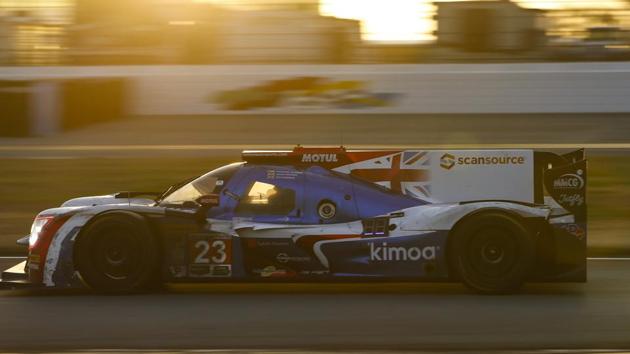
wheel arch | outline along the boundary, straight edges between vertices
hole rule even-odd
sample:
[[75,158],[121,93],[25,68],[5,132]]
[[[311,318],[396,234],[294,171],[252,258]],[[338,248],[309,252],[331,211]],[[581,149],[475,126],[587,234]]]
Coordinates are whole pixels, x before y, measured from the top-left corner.
[[534,225],[537,225],[539,220],[544,220],[544,218],[535,216],[531,217],[526,217],[513,210],[493,206],[489,206],[474,210],[462,216],[453,226],[448,232],[446,242],[446,247],[445,258],[447,263],[449,279],[454,280],[458,280],[459,278],[458,272],[454,269],[453,249],[453,240],[466,222],[471,219],[486,214],[500,214],[514,219],[525,227],[530,232],[534,232]]
[[76,265],[77,249],[79,242],[93,223],[105,216],[109,216],[122,215],[126,217],[130,217],[142,222],[145,223],[156,243],[158,252],[158,263],[161,264],[163,257],[162,243],[160,242],[159,233],[154,225],[150,222],[150,218],[136,211],[119,209],[110,209],[108,210],[102,211],[92,216],[80,229],[76,237],[72,247],[72,261],[73,267],[76,271]]

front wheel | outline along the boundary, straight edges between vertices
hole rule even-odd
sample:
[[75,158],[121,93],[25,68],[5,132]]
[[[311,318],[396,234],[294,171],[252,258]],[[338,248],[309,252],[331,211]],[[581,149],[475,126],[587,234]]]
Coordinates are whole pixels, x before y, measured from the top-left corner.
[[519,289],[533,268],[535,253],[534,242],[531,235],[518,219],[501,213],[486,213],[474,216],[462,222],[452,235],[450,260],[453,270],[457,272],[463,283],[477,292],[488,294],[502,294],[511,293]]
[[158,246],[145,220],[139,215],[127,212],[113,212],[99,216],[83,230],[77,240],[75,248],[75,262],[76,268],[82,278],[89,287],[103,293],[132,293],[146,290],[156,282],[158,273]]

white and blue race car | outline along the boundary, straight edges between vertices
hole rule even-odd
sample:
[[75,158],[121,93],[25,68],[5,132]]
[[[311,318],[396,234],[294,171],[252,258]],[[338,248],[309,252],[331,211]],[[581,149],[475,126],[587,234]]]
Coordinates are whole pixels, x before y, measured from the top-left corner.
[[3,286],[88,287],[104,293],[125,293],[150,290],[161,283],[251,281],[460,281],[480,293],[510,293],[526,282],[582,282],[586,280],[586,164],[583,149],[565,155],[529,150],[347,150],[343,148],[296,148],[291,151],[244,151],[243,160],[172,186],[162,193],[122,192],[110,195],[76,198],[38,214],[29,235],[17,242],[29,246],[27,261],[2,273]]

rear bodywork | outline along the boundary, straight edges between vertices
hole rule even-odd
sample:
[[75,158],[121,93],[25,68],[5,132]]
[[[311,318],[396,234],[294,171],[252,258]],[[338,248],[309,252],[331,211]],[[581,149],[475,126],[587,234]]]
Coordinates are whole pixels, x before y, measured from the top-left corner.
[[[351,151],[343,148],[309,149],[299,147],[291,151],[250,151],[243,154],[244,161],[216,171],[214,191],[219,197],[219,205],[210,209],[200,219],[197,210],[184,206],[174,207],[138,197],[140,193],[121,193],[114,195],[73,199],[56,208],[41,212],[37,218],[51,218],[32,245],[22,273],[15,268],[3,274],[3,284],[27,284],[50,287],[82,287],[80,276],[74,268],[74,243],[88,224],[101,214],[124,211],[142,215],[161,244],[161,278],[167,282],[246,281],[287,280],[293,281],[370,280],[413,280],[446,281],[454,279],[449,268],[449,237],[462,221],[475,214],[489,211],[506,213],[522,221],[535,238],[537,245],[536,268],[529,277],[529,281],[581,282],[586,280],[586,163],[583,149],[565,155],[529,150],[439,150]],[[283,195],[291,197],[272,210],[253,203],[244,207],[256,185],[273,186],[277,198]],[[322,214],[321,206],[334,205],[335,215]]]

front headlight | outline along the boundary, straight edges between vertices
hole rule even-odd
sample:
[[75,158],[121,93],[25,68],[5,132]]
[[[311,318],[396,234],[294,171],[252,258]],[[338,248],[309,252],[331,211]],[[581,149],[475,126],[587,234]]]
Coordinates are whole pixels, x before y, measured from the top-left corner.
[[29,238],[29,245],[31,248],[34,247],[37,242],[42,231],[46,225],[54,219],[54,216],[38,216],[33,223],[31,228],[31,232]]

